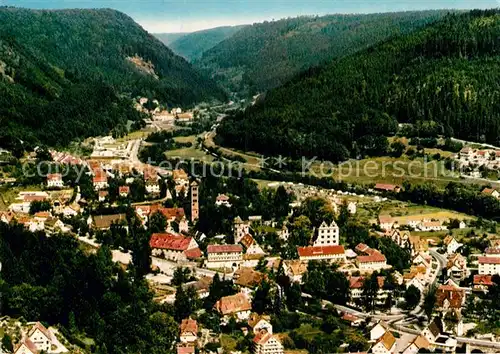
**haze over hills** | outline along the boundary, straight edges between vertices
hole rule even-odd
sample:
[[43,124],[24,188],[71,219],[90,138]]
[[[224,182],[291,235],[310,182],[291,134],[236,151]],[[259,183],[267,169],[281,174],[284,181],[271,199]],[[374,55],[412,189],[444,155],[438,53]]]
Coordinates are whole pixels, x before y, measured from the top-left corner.
[[187,33],[180,32],[178,33],[157,33],[153,35],[155,36],[166,45],[168,46],[173,42],[182,37],[190,33]]
[[[203,76],[184,60],[176,55],[156,38],[146,32],[129,17],[115,10],[32,10],[12,8],[0,8],[0,114],[2,127],[1,140],[5,146],[20,139],[31,142],[39,141],[51,144],[64,144],[74,138],[105,133],[118,124],[136,116],[126,98],[145,95],[159,99],[162,103],[185,106],[204,100],[225,99],[225,95],[214,82]],[[65,129],[65,135],[61,136],[61,129]]]
[[202,54],[224,40],[230,37],[246,26],[244,25],[240,26],[228,26],[218,27],[206,30],[197,31],[192,33],[185,34],[177,37],[178,34],[156,34],[157,37],[177,54],[185,58],[190,61],[197,59],[202,56]]
[[301,71],[328,61],[334,58],[348,55],[397,34],[404,34],[444,16],[449,11],[423,11],[421,12],[407,12],[361,15],[331,15],[319,17],[300,17],[283,19],[278,21],[259,23],[244,28],[206,52],[194,64],[201,68],[230,90],[254,94],[283,84]]
[[381,152],[388,142],[384,136],[394,133],[398,122],[416,123],[420,136],[433,136],[440,134],[471,140],[499,144],[500,127],[500,11],[492,10],[450,15],[435,23],[413,33],[402,35],[350,56],[332,61],[327,65],[301,74],[282,87],[269,91],[263,100],[244,112],[224,121],[218,129],[219,143],[238,148],[272,155],[301,156],[318,156],[336,161]]

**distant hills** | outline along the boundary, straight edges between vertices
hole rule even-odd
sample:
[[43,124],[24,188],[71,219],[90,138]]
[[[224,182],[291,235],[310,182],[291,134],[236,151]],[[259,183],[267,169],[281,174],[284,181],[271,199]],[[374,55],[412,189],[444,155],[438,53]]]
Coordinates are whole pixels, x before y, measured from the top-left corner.
[[180,34],[176,33],[168,34],[156,34],[157,37],[177,54],[185,58],[190,61],[200,58],[202,54],[224,40],[230,37],[246,26],[223,26],[205,30],[198,31],[186,34]]
[[387,149],[386,135],[395,133],[398,122],[414,123],[416,134],[426,137],[441,134],[469,140],[500,144],[500,11],[492,10],[449,15],[434,23],[412,33],[401,35],[349,56],[335,60],[321,67],[304,72],[283,86],[269,91],[262,100],[242,113],[224,120],[218,130],[218,143],[246,150],[251,150],[270,155],[303,156],[316,156],[336,161],[368,155],[384,154]]
[[42,11],[2,7],[0,11],[0,125],[0,145],[8,147],[17,143],[19,138],[28,143],[65,144],[75,138],[106,133],[118,124],[124,124],[129,120],[137,120],[137,113],[133,110],[130,98],[141,96],[155,97],[165,104],[186,106],[200,101],[225,98],[224,92],[212,81],[202,75],[183,59],[176,55],[156,38],[146,32],[128,16],[114,10],[70,10]]
[[[284,19],[277,21],[260,23],[247,26],[203,53],[200,59],[195,60],[194,64],[203,69],[220,83],[230,90],[250,94],[263,91],[283,84],[299,72],[329,61],[335,58],[349,55],[395,35],[408,33],[415,29],[432,22],[446,15],[447,11],[425,11],[360,15],[331,15],[319,17],[301,17]],[[176,41],[183,41],[184,37]]]

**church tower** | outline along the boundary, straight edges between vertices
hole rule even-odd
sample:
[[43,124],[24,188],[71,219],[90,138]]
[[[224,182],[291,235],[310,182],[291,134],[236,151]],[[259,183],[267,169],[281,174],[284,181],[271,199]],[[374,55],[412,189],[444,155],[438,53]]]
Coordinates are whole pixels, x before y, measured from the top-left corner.
[[193,222],[199,218],[199,186],[196,180],[191,183],[190,187],[191,195],[191,221]]

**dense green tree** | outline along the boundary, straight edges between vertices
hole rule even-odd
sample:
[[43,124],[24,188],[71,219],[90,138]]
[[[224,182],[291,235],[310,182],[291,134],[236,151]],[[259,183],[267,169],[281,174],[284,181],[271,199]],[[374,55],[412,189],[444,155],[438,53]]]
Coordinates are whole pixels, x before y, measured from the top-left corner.
[[405,303],[405,307],[410,310],[413,309],[419,304],[421,296],[420,290],[413,285],[410,285],[406,290],[404,294]]

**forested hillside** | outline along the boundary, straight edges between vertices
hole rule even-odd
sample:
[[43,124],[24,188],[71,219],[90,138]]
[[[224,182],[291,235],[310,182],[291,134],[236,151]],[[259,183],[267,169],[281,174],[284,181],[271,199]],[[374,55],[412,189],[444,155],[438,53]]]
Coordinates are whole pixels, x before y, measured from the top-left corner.
[[384,136],[395,132],[398,122],[418,123],[415,126],[422,128],[420,134],[432,135],[443,134],[465,139],[500,144],[500,12],[492,10],[449,15],[443,19],[416,32],[392,39],[356,54],[335,61],[318,69],[309,70],[282,87],[269,91],[265,98],[245,112],[225,120],[218,130],[219,143],[269,154],[318,156],[338,161],[364,154],[378,144],[388,144]]
[[163,103],[183,106],[214,98],[224,99],[225,95],[215,83],[201,75],[186,61],[175,54],[124,14],[111,10],[79,10],[39,11],[2,7],[0,11],[0,125],[0,141],[3,146],[10,147],[21,139],[28,143],[66,144],[73,138],[106,133],[117,124],[124,124],[129,120],[137,120],[138,114],[133,110],[130,98],[145,95],[157,98]]
[[406,33],[444,16],[447,11],[425,11],[423,12],[411,12],[359,15],[331,15],[320,17],[302,17],[283,19],[278,21],[259,23],[244,28],[206,52],[194,63],[231,90],[251,94],[282,85],[299,72],[338,57],[349,55],[396,34]]
[[204,52],[210,49],[227,38],[231,38],[230,37],[246,26],[225,26],[204,30],[186,34],[174,40],[170,40],[170,36],[165,36],[161,34],[155,35],[166,44],[175,53],[185,58],[190,61],[200,58]]

